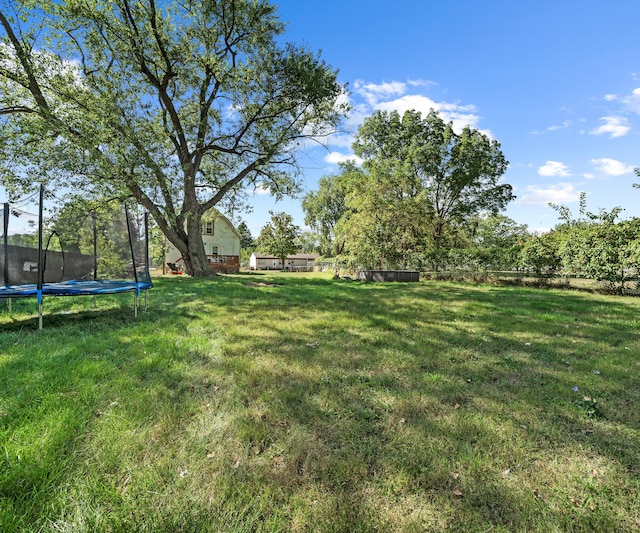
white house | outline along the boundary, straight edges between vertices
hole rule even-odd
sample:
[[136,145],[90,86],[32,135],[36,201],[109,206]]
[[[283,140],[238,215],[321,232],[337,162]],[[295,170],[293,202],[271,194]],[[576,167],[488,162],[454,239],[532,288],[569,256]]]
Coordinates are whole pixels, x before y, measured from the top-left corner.
[[[315,261],[319,257],[318,254],[294,254],[287,256],[285,263],[285,269],[295,271],[312,271],[315,265]],[[265,255],[255,252],[250,255],[250,270],[282,270],[283,268],[280,259],[271,255]]]
[[[223,272],[238,272],[240,268],[240,245],[241,239],[238,232],[229,220],[221,214],[216,213],[214,218],[203,222],[201,226],[201,233],[207,256],[212,270]],[[173,272],[182,271],[183,262],[181,254],[171,243],[167,243],[165,255],[165,263]]]

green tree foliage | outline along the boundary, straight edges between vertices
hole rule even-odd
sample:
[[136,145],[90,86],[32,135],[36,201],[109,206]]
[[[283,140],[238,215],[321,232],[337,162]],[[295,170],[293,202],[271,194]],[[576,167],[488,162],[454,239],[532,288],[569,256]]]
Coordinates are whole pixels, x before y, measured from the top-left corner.
[[246,249],[253,249],[254,245],[255,245],[255,241],[248,226],[245,221],[241,221],[237,228],[240,238],[240,242],[241,248]]
[[425,118],[417,111],[406,111],[402,117],[396,112],[378,112],[367,120],[359,131],[354,146],[355,153],[365,159],[364,168],[375,174],[381,168],[386,176],[393,167],[393,172],[411,177],[414,186],[419,187],[424,205],[430,210],[431,237],[437,249],[449,221],[462,220],[483,212],[497,213],[514,198],[511,185],[498,183],[509,165],[500,149],[500,144],[477,130],[466,126],[460,134],[454,133],[452,123],[445,123],[436,111],[432,110]]
[[240,235],[240,242],[241,246],[240,255],[240,263],[243,268],[247,268],[250,262],[250,257],[254,250],[256,245],[256,241],[253,237],[249,228],[245,221],[241,221],[237,228]]
[[523,247],[531,238],[526,225],[519,224],[510,218],[501,214],[493,215],[482,214],[469,220],[458,229],[458,236],[455,247],[450,250],[447,256],[448,263],[452,268],[483,272],[499,270],[516,270],[520,265],[521,254]]
[[562,265],[562,259],[560,255],[560,248],[564,238],[563,234],[557,230],[537,236],[534,236],[524,244],[521,254],[522,267],[526,270],[531,270],[538,278],[542,279],[549,278],[559,271]]
[[534,238],[524,245],[522,256],[523,266],[542,276],[561,272],[565,275],[584,277],[606,283],[613,290],[621,290],[630,280],[637,283],[640,272],[640,219],[634,218],[629,220],[617,221],[622,209],[617,207],[609,211],[601,210],[597,213],[589,212],[586,207],[586,195],[581,192],[579,212],[575,217],[567,207],[550,204],[558,213],[561,221],[551,233]]
[[54,188],[67,187],[88,197],[133,197],[150,212],[157,226],[182,254],[188,274],[205,277],[210,271],[200,233],[201,217],[215,206],[223,208],[227,202],[236,205],[248,185],[265,187],[277,196],[298,191],[296,154],[305,139],[320,137],[334,131],[347,108],[337,104],[343,91],[332,69],[305,47],[280,44],[284,26],[276,17],[276,7],[263,0],[207,0],[181,1],[127,0],[44,1],[7,0],[0,10],[0,113],[4,118],[0,150],[0,170],[3,184],[16,196],[27,192],[39,180]]
[[10,245],[26,247],[38,247],[38,233],[20,233],[18,234],[11,234],[7,236],[8,244]]
[[353,178],[359,174],[359,170],[352,161],[340,164],[340,174],[322,177],[319,181],[318,190],[309,192],[303,199],[302,206],[305,213],[305,223],[319,234],[321,242],[321,254],[327,256],[337,256],[343,253],[345,244],[343,236],[336,233],[338,223],[347,210],[346,196],[352,187]]
[[315,232],[311,231],[305,231],[300,234],[296,242],[296,248],[299,252],[304,253],[315,253],[320,254],[322,253],[321,238],[319,234]]
[[[451,123],[445,123],[436,111],[432,111],[425,117],[413,109],[401,115],[397,112],[377,112],[366,120],[358,132],[353,147],[356,154],[364,160],[361,170],[350,170],[344,207],[335,228],[346,238],[348,250],[361,266],[396,267],[419,266],[427,256],[437,265],[442,254],[441,248],[452,226],[458,225],[483,212],[494,214],[502,209],[514,198],[511,185],[498,183],[508,165],[498,142],[467,126],[460,134],[454,132]],[[321,212],[320,220],[331,220],[328,208]],[[330,202],[323,200],[320,205],[329,206]]]
[[292,216],[284,212],[276,213],[270,211],[271,221],[262,228],[258,241],[259,247],[265,253],[270,254],[280,259],[284,270],[287,256],[296,253],[297,249],[297,241],[300,235],[300,228],[294,224]]
[[580,217],[576,220],[572,220],[567,209],[557,208],[565,221],[566,237],[560,249],[564,273],[571,275],[578,275],[605,282],[613,289],[624,287],[625,282],[638,279],[637,245],[640,238],[640,219],[615,222],[623,209],[616,207],[610,211],[602,210],[597,214],[587,211],[584,192],[580,200]]
[[357,264],[365,268],[405,268],[416,265],[412,261],[422,249],[422,245],[427,228],[426,223],[429,219],[429,207],[422,202],[421,187],[413,174],[404,172],[401,166],[381,160],[375,164],[368,165],[366,170],[351,173],[350,191],[347,196],[347,209],[337,226],[337,232],[348,244],[349,253],[355,258]]

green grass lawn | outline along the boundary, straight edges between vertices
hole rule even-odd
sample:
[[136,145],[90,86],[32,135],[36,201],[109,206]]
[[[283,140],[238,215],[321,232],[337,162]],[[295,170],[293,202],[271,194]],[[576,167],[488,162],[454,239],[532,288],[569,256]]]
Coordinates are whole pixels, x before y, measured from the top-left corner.
[[34,301],[14,301],[11,318],[4,307],[0,320],[0,531],[7,532],[432,531],[638,531],[640,525],[640,299],[563,291],[439,282],[367,284],[330,279],[322,275],[269,273],[221,276],[213,279],[159,278],[149,296],[149,311],[133,318],[132,295],[100,296],[95,310],[92,298],[48,298],[45,303],[44,331],[38,331]]

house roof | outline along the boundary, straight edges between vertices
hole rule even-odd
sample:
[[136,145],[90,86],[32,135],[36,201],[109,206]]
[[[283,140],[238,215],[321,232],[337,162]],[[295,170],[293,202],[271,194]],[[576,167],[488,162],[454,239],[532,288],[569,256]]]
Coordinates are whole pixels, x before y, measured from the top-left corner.
[[218,212],[213,219],[214,223],[219,219],[223,219],[227,224],[235,235],[240,239],[241,239],[241,235],[239,233],[237,229],[231,221],[224,215]]

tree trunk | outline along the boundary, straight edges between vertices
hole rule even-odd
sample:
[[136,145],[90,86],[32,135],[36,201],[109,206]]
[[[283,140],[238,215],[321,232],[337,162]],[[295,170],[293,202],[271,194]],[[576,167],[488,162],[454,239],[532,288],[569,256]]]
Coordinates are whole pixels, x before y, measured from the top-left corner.
[[444,229],[444,223],[441,218],[436,221],[435,231],[433,235],[434,243],[434,259],[433,268],[435,272],[439,272],[440,262],[440,253],[441,239],[442,233]]
[[201,234],[201,222],[200,217],[193,216],[188,218],[187,223],[187,231],[186,254],[183,253],[184,268],[187,274],[193,277],[205,277],[215,275],[209,264]]

